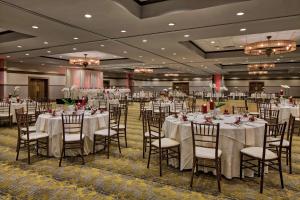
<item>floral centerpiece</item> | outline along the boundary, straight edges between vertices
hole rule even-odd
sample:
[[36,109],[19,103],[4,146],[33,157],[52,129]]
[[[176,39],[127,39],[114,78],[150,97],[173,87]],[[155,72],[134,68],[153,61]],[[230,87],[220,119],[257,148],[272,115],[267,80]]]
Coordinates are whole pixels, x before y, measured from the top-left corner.
[[13,90],[13,94],[12,92],[11,97],[15,97],[19,96],[20,87],[19,86],[15,86]]

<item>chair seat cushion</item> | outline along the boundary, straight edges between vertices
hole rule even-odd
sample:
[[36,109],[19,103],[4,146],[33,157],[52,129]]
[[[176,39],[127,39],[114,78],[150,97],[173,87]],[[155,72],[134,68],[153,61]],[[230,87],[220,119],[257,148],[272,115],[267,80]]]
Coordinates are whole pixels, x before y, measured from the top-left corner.
[[[153,137],[159,137],[159,133],[154,131],[151,131],[152,138]],[[148,131],[144,133],[145,137],[150,137],[149,132]],[[164,135],[165,134],[161,133],[161,137],[164,137]]]
[[[196,157],[198,158],[211,159],[215,159],[215,155],[216,149],[212,148],[200,147],[196,147]],[[218,159],[222,154],[222,152],[219,148],[218,151]]]
[[[162,138],[161,141],[161,148],[166,148],[175,147],[179,145],[180,145],[180,143],[172,139],[168,138]],[[158,139],[153,142],[152,143],[153,146],[159,147],[159,141]]]
[[[108,136],[108,129],[101,129],[103,130],[99,130],[94,133],[96,135],[104,136]],[[110,136],[116,135],[118,133],[116,131],[111,129],[110,132]]]
[[[119,125],[119,129],[125,129],[125,125],[121,124]],[[110,128],[114,130],[117,129],[117,125],[114,125]]]
[[[80,141],[80,134],[65,134],[65,141],[67,142],[71,142]],[[84,138],[84,134],[82,134],[82,140]]]
[[31,115],[35,115],[35,112],[34,111],[30,111],[26,114]]
[[[39,132],[33,132],[35,133],[30,133],[29,136],[29,140],[35,140],[44,138],[48,137],[48,134],[47,133]],[[23,135],[20,137],[24,140],[27,140],[27,135]]]
[[[247,147],[249,148],[245,148],[241,150],[242,153],[249,156],[256,158],[262,159],[263,149],[262,147]],[[273,153],[273,152],[267,149],[266,148],[265,159],[268,160],[275,159],[277,158],[277,154]]]
[[[283,139],[282,146],[285,147],[289,147],[289,143],[290,145],[289,141],[288,141],[285,139]],[[271,142],[270,145],[279,147],[280,145],[280,141],[275,141],[277,142]]]
[[0,113],[0,117],[7,117],[12,116],[12,114],[6,113]]
[[[36,127],[34,126],[30,126],[28,127],[29,132],[36,132]],[[20,129],[22,130],[21,131],[27,132],[26,131],[28,130],[26,129],[28,128],[24,127]]]
[[250,115],[259,115],[261,113],[257,112],[249,112]]
[[300,118],[299,117],[294,119],[297,121],[300,121]]

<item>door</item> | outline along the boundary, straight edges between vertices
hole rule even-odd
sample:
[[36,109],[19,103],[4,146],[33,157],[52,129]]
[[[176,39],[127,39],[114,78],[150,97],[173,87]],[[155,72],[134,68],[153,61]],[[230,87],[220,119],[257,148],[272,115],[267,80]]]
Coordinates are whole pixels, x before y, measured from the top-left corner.
[[249,85],[249,94],[255,93],[255,92],[259,93],[263,91],[264,89],[264,82],[250,82]]
[[37,99],[48,98],[48,79],[34,78],[29,78],[28,93],[30,98],[33,99]]
[[189,95],[189,82],[173,82],[173,90],[181,91],[182,92],[188,95]]
[[104,89],[110,88],[110,81],[108,80],[103,80],[103,83]]

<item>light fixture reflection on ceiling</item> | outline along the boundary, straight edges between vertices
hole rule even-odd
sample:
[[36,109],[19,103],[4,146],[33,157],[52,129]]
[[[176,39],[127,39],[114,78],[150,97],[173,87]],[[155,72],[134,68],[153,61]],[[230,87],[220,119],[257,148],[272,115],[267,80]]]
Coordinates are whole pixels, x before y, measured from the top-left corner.
[[171,26],[175,26],[175,23],[170,23],[167,25]]
[[125,30],[121,30],[121,33],[126,33],[128,31]]
[[246,28],[241,28],[240,31],[243,32],[247,30]]
[[88,58],[86,53],[85,55],[84,53],[84,58],[71,58],[69,59],[69,63],[73,65],[80,65],[85,67],[90,66],[96,66],[100,65],[100,60],[97,58]]
[[44,43],[45,45],[50,44],[46,41],[44,41]]
[[258,42],[256,42],[245,45],[244,53],[248,55],[266,55],[268,56],[281,54],[291,52],[296,50],[296,41],[290,40],[271,40],[271,36],[267,36],[267,40]]
[[178,77],[180,75],[176,73],[166,73],[168,74],[164,74],[164,76],[169,77]]
[[90,14],[85,14],[84,17],[90,19],[88,18],[92,18],[92,15]]
[[260,71],[249,71],[248,74],[251,75],[263,75],[268,74],[268,71],[262,71],[258,70]]
[[183,36],[185,37],[186,38],[190,37],[191,36],[187,34]]
[[33,25],[32,28],[34,29],[38,29],[39,27],[35,25]]
[[237,16],[241,16],[244,15],[244,12],[240,12],[236,13]]
[[252,71],[259,70],[266,70],[270,69],[275,68],[275,64],[273,63],[259,63],[255,64],[248,64],[248,69]]
[[153,73],[153,69],[149,68],[141,68],[139,67],[134,69],[134,73],[145,73],[143,74],[149,73]]
[[19,48],[22,48],[22,46],[20,45],[16,46]]

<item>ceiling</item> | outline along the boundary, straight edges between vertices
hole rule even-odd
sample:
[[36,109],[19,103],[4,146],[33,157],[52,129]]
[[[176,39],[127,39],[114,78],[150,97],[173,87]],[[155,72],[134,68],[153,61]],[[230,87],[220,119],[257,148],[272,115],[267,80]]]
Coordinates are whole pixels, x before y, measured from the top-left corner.
[[[9,65],[23,61],[21,65],[58,66],[68,66],[67,56],[76,56],[88,52],[97,52],[103,61],[100,68],[106,74],[124,74],[136,67],[144,67],[155,68],[153,77],[161,76],[165,73],[179,73],[183,76],[202,77],[217,73],[221,73],[226,75],[247,73],[247,63],[266,62],[276,62],[278,66],[271,73],[275,74],[283,71],[289,74],[299,74],[300,64],[300,50],[287,54],[271,57],[260,57],[246,56],[243,52],[242,46],[250,42],[265,39],[266,35],[271,35],[275,39],[294,39],[300,45],[300,0],[294,0],[261,0],[234,0],[198,1],[192,0],[188,6],[186,1],[178,0],[158,1],[144,0],[87,0],[83,1],[65,0],[55,1],[25,0],[0,0],[0,32],[8,30],[30,36],[25,38],[0,43],[0,57],[8,60]],[[92,18],[86,18],[84,14],[91,14]],[[245,15],[236,15],[241,11]],[[246,31],[240,31],[243,27]],[[152,10],[162,11],[159,13]],[[135,14],[139,13],[142,18]]]

